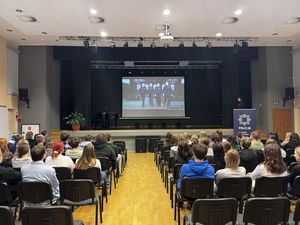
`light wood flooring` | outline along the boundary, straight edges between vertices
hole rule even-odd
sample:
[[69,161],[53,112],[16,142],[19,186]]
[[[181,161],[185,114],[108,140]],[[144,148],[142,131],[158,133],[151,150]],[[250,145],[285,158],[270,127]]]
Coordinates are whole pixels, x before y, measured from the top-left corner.
[[[103,225],[172,225],[176,225],[178,222],[173,220],[173,210],[170,205],[169,194],[167,194],[159,172],[153,160],[153,153],[137,153],[129,151],[128,154],[128,159],[127,166],[122,177],[117,185],[117,189],[112,189],[112,193],[109,197],[108,203],[104,203],[103,221]],[[77,208],[74,213],[74,219],[79,219],[83,220],[85,225],[94,225],[95,210],[94,206],[86,206]],[[181,213],[182,217],[185,213]]]

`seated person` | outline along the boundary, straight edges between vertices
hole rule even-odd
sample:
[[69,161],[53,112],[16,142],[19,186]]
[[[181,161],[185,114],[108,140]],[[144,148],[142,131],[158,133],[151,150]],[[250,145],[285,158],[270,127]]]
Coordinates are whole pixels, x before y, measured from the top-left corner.
[[9,167],[11,167],[11,161],[13,157],[13,153],[10,151],[8,147],[8,143],[6,139],[4,138],[0,138],[0,150],[2,153],[2,158],[3,158],[2,162],[2,166]]
[[[273,143],[278,145],[278,142],[275,140],[271,138],[269,138],[268,140],[267,138],[266,145]],[[286,151],[282,149],[280,145],[279,145],[281,153],[283,158],[286,158]]]
[[214,168],[206,161],[204,159],[207,153],[207,146],[206,146],[202,144],[196,144],[192,146],[192,150],[195,160],[189,160],[188,163],[183,165],[180,172],[180,177],[177,186],[178,190],[181,186],[181,180],[186,177],[203,178],[209,178],[214,179],[215,175],[214,174]]
[[264,146],[262,142],[260,140],[260,136],[258,132],[256,131],[255,131],[251,133],[251,144],[250,149],[257,150],[263,150]]
[[57,179],[55,171],[51,166],[47,165],[43,162],[46,156],[46,148],[44,145],[40,144],[35,146],[35,147],[31,149],[31,156],[32,160],[29,164],[25,165],[21,168],[22,180],[26,182],[36,181],[48,183],[51,185],[52,189],[54,203],[58,198],[59,200],[59,182]]
[[[100,160],[96,158],[95,151],[94,152],[94,147],[91,143],[84,146],[83,152],[80,158],[76,160],[75,168],[77,169],[84,170],[92,167],[96,167],[101,169],[101,165]],[[106,173],[102,171],[101,172],[101,178],[102,180],[106,180]]]
[[[118,146],[114,145],[110,134],[106,134],[107,140],[107,144],[111,146],[114,151],[116,156],[117,170],[118,174],[116,175],[120,176],[124,175],[121,173],[122,169],[122,158],[123,158],[121,154],[121,150]],[[125,156],[124,157],[125,159]]]
[[22,177],[21,178],[21,173],[11,168],[6,168],[2,166],[1,165],[3,160],[2,153],[0,150],[0,181],[3,182],[7,183],[8,186],[12,197],[13,199],[17,198],[17,194],[16,187],[17,183],[21,181]]
[[254,150],[250,149],[251,143],[251,141],[249,137],[242,137],[240,141],[241,143],[241,150],[239,151],[240,157],[240,166],[244,167],[246,169],[246,173],[252,172],[256,167],[258,164],[258,159],[257,154]]
[[202,137],[201,139],[200,137],[199,143],[201,143],[207,146],[208,148],[207,156],[214,156],[213,151],[213,150],[210,146],[209,148],[210,141],[209,143],[209,138],[207,137]]
[[264,162],[258,165],[255,169],[251,174],[251,178],[252,178],[254,182],[257,178],[262,177],[278,177],[287,176],[287,168],[283,160],[280,149],[279,145],[277,144],[272,143],[265,146],[264,151]]
[[25,136],[25,137],[29,144],[30,148],[30,149],[34,147],[35,145],[35,140],[33,138],[34,133],[32,131],[28,131]]
[[44,145],[45,143],[45,137],[41,134],[39,134],[35,136],[35,140],[37,145],[40,144]]
[[69,156],[65,156],[61,154],[64,152],[64,144],[61,142],[53,142],[51,148],[52,146],[52,155],[47,157],[45,161],[45,165],[46,164],[53,167],[67,167],[71,169],[72,172],[75,166],[73,161]]
[[294,167],[293,168],[291,172],[288,176],[288,178],[290,186],[291,188],[294,179],[295,177],[300,175],[300,163],[299,165],[300,161],[300,146],[299,146],[295,148],[295,151],[294,156],[298,164]]
[[216,174],[216,184],[218,184],[220,179],[230,177],[236,177],[245,176],[246,174],[246,169],[243,167],[239,167],[240,163],[240,158],[239,153],[235,150],[232,149],[225,153],[225,161],[226,167],[223,169],[217,171]]
[[225,154],[222,143],[214,143],[212,146],[212,147],[214,154],[214,160],[215,168],[216,170],[223,169],[225,168],[225,164],[224,157]]
[[97,158],[102,157],[107,157],[111,163],[112,169],[116,169],[116,155],[111,146],[107,144],[107,138],[105,134],[100,134],[96,136],[96,141],[94,144],[95,153]]
[[82,149],[83,150],[85,146],[85,145],[93,143],[92,142],[93,138],[94,137],[90,135],[86,135],[84,138],[84,142],[83,140],[79,145],[81,150]]
[[20,168],[25,165],[31,162],[30,151],[30,146],[27,140],[20,140],[17,145],[16,151],[16,155],[12,160],[12,167],[15,168]]
[[176,157],[176,156],[178,153],[178,143],[179,141],[177,136],[173,135],[170,141],[170,147],[171,145],[170,152],[170,157]]
[[62,132],[60,135],[60,139],[63,143],[64,145],[64,149],[66,153],[66,150],[73,148],[67,143],[69,142],[67,142],[70,136],[71,135],[65,132]]
[[[77,159],[81,157],[82,153],[82,151],[79,146],[80,140],[78,137],[71,137],[69,140],[68,144],[71,148],[72,149],[67,149],[65,153],[65,155],[71,157],[73,159]],[[66,143],[64,146],[66,147]]]
[[180,141],[178,145],[178,154],[175,156],[174,161],[175,159],[175,164],[183,164],[188,163],[188,162],[192,157],[193,154],[192,153],[190,149],[190,147],[186,141]]

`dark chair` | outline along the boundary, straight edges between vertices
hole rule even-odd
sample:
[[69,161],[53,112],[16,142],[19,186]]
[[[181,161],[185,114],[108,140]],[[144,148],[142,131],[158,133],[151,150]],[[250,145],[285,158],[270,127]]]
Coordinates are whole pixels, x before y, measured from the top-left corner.
[[180,205],[182,205],[182,202],[186,201],[191,202],[195,201],[196,199],[205,198],[213,198],[213,193],[214,181],[213,179],[205,178],[183,178],[181,182],[181,187],[179,191],[176,191],[175,199],[174,216],[174,220],[176,220],[176,210],[178,210],[178,225],[180,225]]
[[98,157],[99,161],[100,159],[101,167],[102,171],[103,171],[107,174],[107,178],[109,178],[109,182],[110,186],[109,185],[110,193],[111,195],[112,185],[112,179],[114,179],[114,188],[116,188],[116,177],[115,170],[113,170],[111,164],[110,160],[106,157]]
[[23,212],[22,221],[22,225],[43,225],[47,224],[56,225],[84,225],[82,221],[73,221],[72,211],[71,211],[69,207],[63,206],[53,206],[51,207],[43,207],[39,208],[35,207],[28,207],[24,208]]
[[21,224],[19,223],[15,223],[15,220],[12,214],[11,209],[7,206],[0,206],[0,224],[7,225],[12,225]]
[[[93,181],[95,186],[102,189],[101,199],[103,204],[104,195],[106,198],[106,203],[108,199],[107,194],[107,187],[106,182],[104,182],[101,178],[101,172],[100,168],[94,167],[92,167],[87,169],[82,170],[78,169],[75,168],[73,172],[73,178],[76,179],[88,179]],[[103,205],[102,206],[103,208]]]
[[95,225],[98,225],[98,210],[100,214],[100,221],[102,224],[102,205],[100,196],[95,194],[95,188],[94,184],[92,180],[82,179],[74,179],[72,180],[65,180],[61,181],[60,186],[60,196],[62,204],[73,207],[78,206],[91,205],[95,205]]
[[261,177],[257,179],[256,179],[255,183],[254,192],[254,196],[257,197],[273,197],[286,196],[287,189],[288,183],[288,177]]
[[298,199],[296,203],[296,205],[294,213],[293,219],[295,223],[295,225],[298,225],[300,220],[300,199]]
[[293,180],[292,187],[292,193],[294,197],[299,198],[300,198],[300,176],[296,176]]
[[230,222],[234,225],[236,224],[237,216],[237,206],[238,204],[236,199],[232,198],[225,198],[221,199],[198,199],[193,203],[191,215],[184,215],[184,225],[189,224],[187,225],[192,225],[198,223],[209,225],[224,225]]
[[286,158],[284,158],[284,160],[288,166],[292,163],[295,162],[296,162],[296,160],[294,156],[294,148],[290,148],[286,149]]
[[173,204],[174,194],[173,187],[176,186],[178,181],[179,177],[180,170],[183,164],[176,164],[174,165],[173,174],[171,178],[170,176],[170,196],[171,204],[171,208],[173,208]]
[[169,155],[168,162],[168,163],[166,167],[165,166],[165,171],[164,173],[165,177],[164,182],[165,180],[165,186],[168,194],[169,189],[168,184],[169,186],[168,177],[169,173],[173,173],[174,166],[175,162],[175,158],[174,157],[170,157]]
[[249,177],[229,177],[231,178],[226,178],[220,179],[219,183],[218,184],[218,189],[217,194],[219,197],[232,198],[236,198],[239,203],[239,213],[242,213],[243,207],[243,203],[245,198],[250,198],[251,196],[252,179]]
[[298,165],[298,162],[292,162],[288,167],[288,171],[291,172],[292,171],[294,167]]
[[18,198],[14,200],[12,198],[9,188],[7,184],[3,182],[0,182],[0,194],[1,198],[0,199],[0,205],[3,206],[9,206],[10,208],[15,207],[15,211],[14,215],[16,218],[17,211],[19,206],[20,208],[21,206],[21,200]]
[[156,164],[156,165],[159,169],[159,157],[162,150],[162,148],[164,143],[165,142],[161,141],[157,144],[157,148],[155,152],[154,153],[154,160]]
[[215,160],[214,156],[208,155],[210,156],[206,156],[205,159],[206,160],[207,160],[209,164],[215,164]]
[[164,172],[165,168],[168,164],[168,161],[170,157],[170,150],[166,150],[165,152],[164,150],[160,163],[160,170],[163,183],[165,181],[165,177]]
[[125,160],[124,165],[127,165],[127,150],[125,141],[113,141],[113,144],[116,145],[121,148],[121,154],[125,156]]
[[273,198],[252,198],[246,201],[245,206],[243,221],[245,224],[252,223],[258,225],[270,225],[285,224],[289,221],[290,206],[290,202],[288,198],[282,197],[275,197]]
[[67,167],[52,167],[55,169],[56,175],[56,176],[59,181],[67,179],[71,179],[72,177],[71,169]]

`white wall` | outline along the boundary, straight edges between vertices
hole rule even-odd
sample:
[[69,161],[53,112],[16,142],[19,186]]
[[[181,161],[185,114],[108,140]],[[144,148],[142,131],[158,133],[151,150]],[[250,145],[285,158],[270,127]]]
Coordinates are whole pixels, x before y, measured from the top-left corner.
[[296,99],[294,100],[298,103],[296,105],[295,103],[294,113],[295,117],[294,115],[295,122],[294,120],[295,133],[296,132],[300,134],[300,93],[300,48],[298,48],[293,50],[293,75],[294,87],[295,95]]

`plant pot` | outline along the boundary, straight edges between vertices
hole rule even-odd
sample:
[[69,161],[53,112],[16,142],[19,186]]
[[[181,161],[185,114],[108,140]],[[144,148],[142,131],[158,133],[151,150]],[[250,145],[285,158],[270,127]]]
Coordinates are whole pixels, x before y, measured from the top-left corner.
[[72,124],[72,130],[76,131],[80,130],[80,125],[74,124]]

